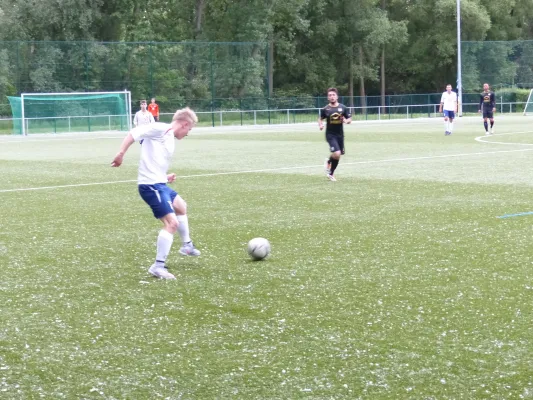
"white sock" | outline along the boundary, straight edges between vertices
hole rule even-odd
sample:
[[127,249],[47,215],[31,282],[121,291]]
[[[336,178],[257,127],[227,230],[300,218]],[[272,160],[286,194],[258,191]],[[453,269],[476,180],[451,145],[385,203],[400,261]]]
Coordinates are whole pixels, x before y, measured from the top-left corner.
[[448,131],[451,132],[453,131],[453,122],[449,122],[449,126]]
[[183,244],[187,243],[191,241],[191,239],[189,235],[189,230],[188,219],[187,215],[177,215],[177,217],[179,224],[178,228],[178,232],[181,238]]
[[174,239],[174,235],[163,229],[159,233],[157,240],[157,244],[156,263],[157,266],[163,267],[168,256]]
[[445,121],[445,131],[448,132],[449,130],[449,121]]

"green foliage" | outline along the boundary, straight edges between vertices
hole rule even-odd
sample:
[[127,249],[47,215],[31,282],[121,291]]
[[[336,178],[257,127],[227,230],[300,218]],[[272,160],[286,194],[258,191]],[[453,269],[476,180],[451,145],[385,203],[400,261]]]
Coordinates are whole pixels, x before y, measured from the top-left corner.
[[528,99],[529,94],[531,89],[509,88],[500,88],[496,90],[495,94],[499,102],[501,100],[504,102],[512,102],[525,103]]
[[[274,96],[278,90],[298,90],[300,94],[321,94],[327,86],[337,86],[345,92],[363,84],[370,95],[379,92],[381,72],[386,73],[386,92],[434,92],[442,89],[445,82],[454,82],[456,74],[456,0],[420,0],[409,2],[398,0],[357,0],[341,2],[330,0],[45,0],[31,2],[31,7],[26,0],[0,0],[0,40],[91,41],[75,50],[58,44],[45,55],[35,44],[35,50],[20,49],[20,54],[9,52],[1,56],[13,68],[17,59],[29,64],[19,72],[8,74],[9,90],[0,82],[0,90],[30,91],[51,88],[66,90],[122,90],[126,84],[139,96],[155,95],[172,99],[191,98],[264,96],[271,78],[274,85]],[[496,2],[481,2],[477,0],[461,0],[462,39],[467,41],[528,39],[533,37],[531,0],[504,0]],[[266,48],[249,49],[241,55],[239,68],[229,61],[236,54],[217,52],[216,66],[211,72],[204,69],[207,56],[201,46],[179,50],[158,50],[155,58],[151,59],[149,44],[129,51],[108,48],[100,41],[171,42],[195,41],[208,42],[273,42],[273,76],[267,78]],[[510,54],[504,49],[486,55],[484,61],[497,66],[498,72],[491,81],[502,81],[516,75],[516,83],[533,82],[532,64],[522,63],[515,69],[506,60]],[[466,53],[464,73],[468,88],[483,78],[484,70]],[[179,68],[166,67],[178,62],[182,64]],[[381,71],[381,62],[384,58],[385,71]]]
[[463,65],[463,87],[467,90],[475,90],[480,84],[480,82],[487,82],[496,87],[500,87],[515,86],[528,88],[533,87],[533,41],[503,41],[493,42],[488,41],[484,42],[465,42],[462,47]]
[[[7,49],[0,49],[0,99],[6,98],[4,96],[9,96],[15,94],[15,90],[14,74],[10,70],[9,55]],[[5,111],[0,109],[0,115],[6,115]]]

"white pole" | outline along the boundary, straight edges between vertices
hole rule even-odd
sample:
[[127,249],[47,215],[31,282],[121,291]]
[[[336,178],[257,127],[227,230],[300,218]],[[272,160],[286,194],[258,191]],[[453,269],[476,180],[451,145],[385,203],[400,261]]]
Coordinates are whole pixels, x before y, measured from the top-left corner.
[[24,94],[21,94],[21,127],[22,131],[21,132],[24,137],[26,134],[25,126],[25,122],[24,103]]
[[457,50],[458,54],[457,59],[457,78],[458,100],[457,98],[458,104],[458,113],[461,118],[462,115],[463,108],[462,105],[462,82],[461,59],[461,23],[460,4],[460,0],[457,0]]
[[126,103],[127,121],[127,127],[128,131],[132,129],[132,111],[131,96],[131,92],[127,90],[125,90]]
[[[524,112],[523,114],[524,116],[527,115],[528,105],[531,99],[533,93],[533,89],[531,89],[528,96],[526,103],[524,107]],[[502,108],[503,110],[503,105]]]

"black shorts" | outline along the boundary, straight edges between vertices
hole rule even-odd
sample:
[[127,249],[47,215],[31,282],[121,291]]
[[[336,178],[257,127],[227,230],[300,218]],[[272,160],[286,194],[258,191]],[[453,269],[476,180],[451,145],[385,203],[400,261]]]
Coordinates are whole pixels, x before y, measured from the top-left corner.
[[487,110],[489,111],[483,110],[483,118],[493,119],[491,118],[493,118],[493,114],[492,110]]
[[326,133],[326,141],[328,142],[330,149],[331,152],[335,152],[340,151],[343,155],[345,154],[344,141],[344,136],[330,133]]

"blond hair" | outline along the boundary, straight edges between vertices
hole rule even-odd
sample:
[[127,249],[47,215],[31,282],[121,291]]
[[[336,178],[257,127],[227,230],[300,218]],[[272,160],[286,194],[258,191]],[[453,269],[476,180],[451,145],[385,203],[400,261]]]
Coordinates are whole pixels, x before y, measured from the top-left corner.
[[198,120],[196,113],[188,107],[175,111],[177,112],[174,115],[172,120],[175,121],[184,121],[188,122],[192,125],[197,124]]

